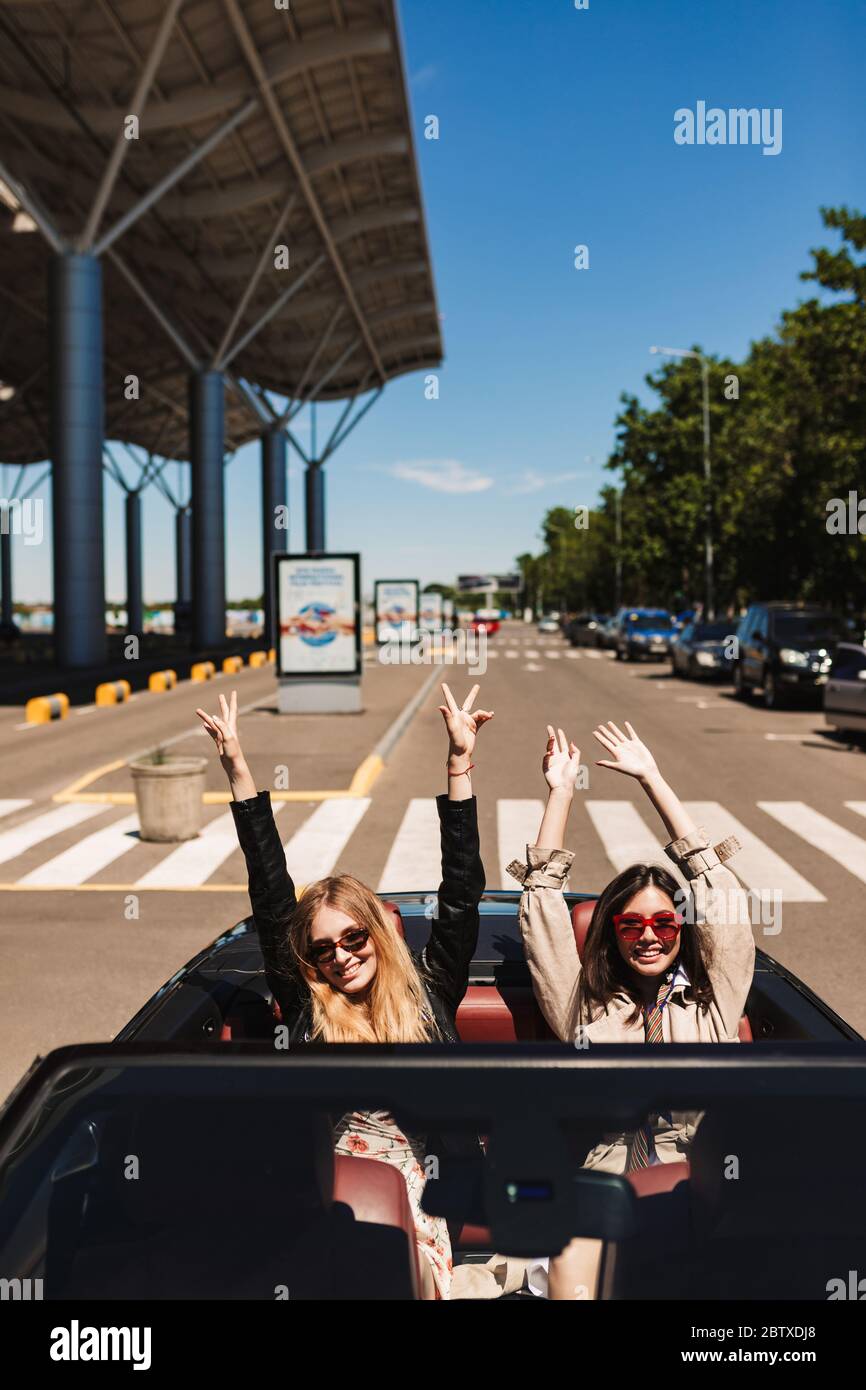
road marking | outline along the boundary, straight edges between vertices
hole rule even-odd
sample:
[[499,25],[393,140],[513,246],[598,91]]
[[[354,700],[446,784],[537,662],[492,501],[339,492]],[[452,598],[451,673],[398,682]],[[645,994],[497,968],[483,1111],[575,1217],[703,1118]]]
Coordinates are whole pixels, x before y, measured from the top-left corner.
[[757,805],[786,828],[826,854],[862,882],[866,883],[866,842],[862,839],[804,803],[795,801],[785,802],[759,801]]
[[598,801],[588,800],[586,807],[594,828],[602,841],[605,852],[617,873],[636,863],[660,863],[685,886],[685,880],[666,855],[662,845],[646,825],[635,805],[629,801]]
[[801,742],[810,735],[808,733],[798,734],[787,733],[783,734],[771,733],[764,733],[764,739],[770,741],[790,741]]
[[89,705],[73,711],[76,717],[80,717],[94,713],[97,709],[97,705]]
[[28,722],[20,723],[14,726],[14,731],[26,731],[38,728],[48,727],[50,723],[56,721],[46,721],[46,724],[40,724]]
[[581,659],[581,653],[576,651],[569,650],[565,652],[566,658],[573,659]]
[[137,835],[139,824],[137,815],[133,814],[93,833],[24,876],[19,882],[26,886],[78,885],[91,878],[123,854],[139,845],[140,841]]
[[[237,835],[232,814],[229,812],[219,816],[209,822],[195,839],[186,841],[173,850],[155,866],[136,881],[134,888],[201,886],[230,855],[239,848]],[[282,808],[282,803],[271,806],[275,816]]]
[[35,817],[10,830],[0,833],[0,864],[13,859],[40,842],[58,834],[94,816],[104,812],[104,806],[83,804],[67,804]]
[[545,652],[545,656],[549,659],[559,659],[561,654],[560,652],[556,651],[549,651],[549,650]]
[[32,804],[32,799],[0,799],[0,818],[11,814]]
[[543,667],[532,664],[529,664],[523,668],[524,671],[531,672],[538,672],[544,669]]
[[527,844],[535,844],[544,809],[544,802],[536,799],[500,799],[497,803],[497,835],[500,877],[500,886],[504,888],[512,886],[515,882],[507,872],[507,865],[514,859],[525,860]]
[[518,657],[519,653],[517,649],[507,649],[504,654],[506,658],[510,658],[514,659]]
[[601,653],[594,649],[587,649],[584,654],[588,659],[594,660],[601,659]]
[[379,892],[425,889],[433,890],[441,881],[441,865],[439,821],[435,798],[413,798],[409,804],[390,850],[378,887]]
[[525,650],[524,654],[527,658],[531,660],[540,659],[540,652],[536,649],[529,649]]
[[741,850],[731,858],[727,866],[748,887],[769,900],[775,891],[781,892],[783,902],[826,902],[825,896],[764,842],[716,802],[686,802],[685,806],[698,825],[706,827],[712,844],[732,834],[740,840]]
[[322,802],[284,846],[289,872],[294,879],[309,883],[331,874],[346,844],[371,804],[370,798]]

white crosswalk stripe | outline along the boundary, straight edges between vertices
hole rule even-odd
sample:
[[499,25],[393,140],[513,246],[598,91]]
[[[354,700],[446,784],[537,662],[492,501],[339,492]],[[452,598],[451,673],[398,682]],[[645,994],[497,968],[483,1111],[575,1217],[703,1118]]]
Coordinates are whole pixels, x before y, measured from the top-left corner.
[[507,865],[516,858],[524,862],[527,844],[535,843],[545,805],[541,800],[531,799],[522,800],[500,799],[497,803],[497,833],[500,885],[504,888],[517,886],[507,871]]
[[22,885],[41,886],[71,885],[85,882],[124,854],[140,844],[136,833],[139,828],[138,815],[132,814],[93,833],[24,876],[20,881]]
[[741,849],[731,859],[728,866],[747,888],[768,899],[772,899],[774,892],[781,892],[783,902],[825,902],[825,896],[764,842],[716,802],[686,802],[686,808],[698,825],[706,827],[712,844],[734,834],[740,841]]
[[583,653],[587,658],[594,660],[601,659],[602,653],[598,650],[589,648]]
[[4,817],[11,814],[32,804],[31,799],[0,799],[0,818]]
[[866,883],[866,842],[829,818],[802,802],[781,802],[761,801],[756,804],[786,828],[823,852],[862,882]]
[[439,822],[435,800],[431,798],[416,798],[411,800],[392,844],[378,887],[379,892],[437,888],[441,879],[441,864]]
[[581,653],[573,650],[569,650],[565,652],[566,659],[567,658],[576,660],[581,658]]
[[643,862],[661,864],[685,886],[685,881],[664,852],[664,847],[649,828],[635,805],[628,801],[600,801],[588,800],[585,805],[594,827],[602,842],[607,856],[617,873],[633,864]]
[[[207,824],[197,838],[185,842],[172,851],[152,869],[137,880],[134,886],[142,888],[190,887],[202,885],[238,847],[237,835],[232,814],[228,812]],[[273,809],[275,816],[281,811],[285,803],[273,803]]]
[[332,873],[345,846],[371,804],[370,798],[348,798],[322,802],[284,846],[289,873],[299,883],[311,883]]
[[549,650],[545,652],[545,656],[549,659],[555,660],[560,659],[561,653],[557,651],[551,651]]
[[15,858],[34,846],[83,822],[105,811],[105,805],[88,803],[66,803],[0,834],[0,864]]

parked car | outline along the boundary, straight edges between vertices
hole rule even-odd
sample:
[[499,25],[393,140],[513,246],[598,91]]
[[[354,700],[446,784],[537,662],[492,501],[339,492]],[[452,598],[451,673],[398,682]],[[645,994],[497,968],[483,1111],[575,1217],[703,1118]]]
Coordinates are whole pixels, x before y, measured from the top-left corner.
[[[759,950],[737,1044],[578,1048],[554,1040],[535,1001],[518,925],[519,891],[485,892],[466,994],[458,1009],[459,1055],[444,1046],[274,1047],[278,1023],[251,919],[229,929],[160,987],[112,1043],[75,1044],[38,1060],[0,1110],[0,1266],[5,1281],[44,1280],[44,1300],[231,1299],[351,1300],[419,1298],[417,1248],[402,1173],[387,1163],[333,1151],[333,1118],[353,1109],[390,1109],[410,1133],[484,1137],[489,1151],[439,1145],[423,1207],[450,1221],[455,1264],[482,1262],[498,1250],[529,1255],[559,1249],[575,1234],[606,1240],[601,1299],[826,1298],[828,1276],[866,1268],[862,1160],[866,1113],[866,1050],[859,1035],[789,970]],[[688,1159],[621,1174],[583,1169],[583,1157],[602,1135],[651,1110],[703,1111]],[[412,951],[422,949],[430,935],[429,892],[398,893],[387,905]],[[568,893],[576,950],[582,954],[595,897]],[[742,1156],[739,1182],[719,1181],[730,1154]],[[843,1135],[846,1142],[803,1142],[804,1115],[818,1136]],[[130,1154],[141,1168],[141,1181],[129,1181]]]
[[604,616],[593,613],[582,613],[573,618],[565,628],[565,635],[571,645],[576,646],[586,645],[595,647],[599,645],[599,633],[602,625],[606,620]]
[[619,622],[616,640],[617,660],[631,660],[646,657],[664,658],[669,655],[675,631],[670,614],[664,609],[634,608],[625,611]]
[[866,731],[866,646],[860,643],[840,642],[836,649],[824,694],[824,717],[829,726],[844,732],[859,733]]
[[537,631],[541,634],[558,634],[560,630],[558,619],[550,615],[546,615],[540,619],[537,625]]
[[714,622],[687,622],[680,633],[674,639],[671,650],[672,674],[695,679],[716,677],[729,675],[733,667],[733,642],[737,625],[737,620],[723,620]]
[[734,687],[739,698],[747,698],[753,689],[761,689],[767,709],[779,709],[796,697],[819,699],[827,682],[837,644],[847,636],[844,623],[824,607],[786,602],[758,602],[750,605],[737,630],[738,649],[734,667]]
[[609,650],[614,650],[616,646],[616,640],[618,629],[619,617],[615,614],[603,622],[600,627],[598,633],[598,644],[602,649]]

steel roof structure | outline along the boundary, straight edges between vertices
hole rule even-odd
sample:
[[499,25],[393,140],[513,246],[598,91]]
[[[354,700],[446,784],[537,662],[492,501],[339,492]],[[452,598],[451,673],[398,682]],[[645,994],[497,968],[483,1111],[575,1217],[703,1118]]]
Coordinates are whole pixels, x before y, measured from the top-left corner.
[[[407,372],[439,366],[443,350],[408,104],[395,0],[0,0],[0,381],[16,392],[0,403],[0,460],[25,464],[49,457],[48,264],[68,249],[99,257],[104,285],[105,438],[125,441],[165,457],[188,458],[188,382],[191,371],[219,370],[227,379],[225,441],[229,451],[262,433],[261,391],[270,390],[295,403],[352,398]],[[123,385],[132,373],[140,380],[140,399],[129,399]]]

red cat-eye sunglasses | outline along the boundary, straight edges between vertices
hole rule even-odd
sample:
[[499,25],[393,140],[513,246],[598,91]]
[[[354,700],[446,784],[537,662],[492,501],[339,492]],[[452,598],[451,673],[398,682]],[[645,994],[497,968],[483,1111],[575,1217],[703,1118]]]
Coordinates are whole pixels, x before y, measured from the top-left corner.
[[633,942],[641,937],[646,927],[650,928],[662,943],[670,944],[675,940],[683,924],[684,918],[671,911],[661,910],[647,917],[634,912],[615,914],[613,920],[616,931],[623,940]]

